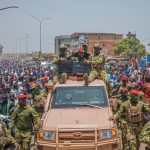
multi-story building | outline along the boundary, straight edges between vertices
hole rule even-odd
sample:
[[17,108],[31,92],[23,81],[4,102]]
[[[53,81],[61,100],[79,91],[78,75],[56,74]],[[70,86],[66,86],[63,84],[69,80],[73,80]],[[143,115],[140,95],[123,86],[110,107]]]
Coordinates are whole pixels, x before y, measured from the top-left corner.
[[2,56],[3,52],[3,47],[4,46],[0,45],[0,58]]
[[[120,40],[123,39],[123,34],[106,33],[84,33],[78,32],[80,33],[73,33],[72,35],[68,36],[69,37],[68,44],[71,51],[75,51],[83,45],[81,44],[87,44],[88,48],[88,51],[91,53],[93,53],[93,48],[95,44],[99,44],[102,48],[102,51],[106,51],[111,54],[113,54],[114,45]],[[62,41],[67,37],[62,36],[57,36],[55,39],[55,53],[58,49],[58,45],[61,45],[59,44],[64,43],[64,44],[66,43]],[[58,37],[60,38],[57,38]]]

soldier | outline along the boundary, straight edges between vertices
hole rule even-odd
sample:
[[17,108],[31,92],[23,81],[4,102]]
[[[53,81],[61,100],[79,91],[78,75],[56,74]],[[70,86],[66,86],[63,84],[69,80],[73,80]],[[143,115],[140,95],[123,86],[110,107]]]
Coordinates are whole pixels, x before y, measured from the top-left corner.
[[[57,64],[58,68],[59,69],[60,69],[59,66],[60,63],[65,61],[69,59],[69,56],[67,56],[67,47],[63,44],[61,44],[59,48],[59,56],[54,58],[52,62],[55,64]],[[60,74],[57,72],[55,76],[54,76],[52,81],[54,85],[55,84],[59,81],[61,82],[59,83],[63,83],[67,81],[64,79],[67,79],[67,73],[61,74]]]
[[[92,67],[92,71],[90,73],[88,77],[89,82],[91,82],[96,78],[99,76],[101,76],[101,72],[103,68],[102,69],[101,63],[103,62],[103,58],[100,54],[101,48],[99,45],[100,44],[95,44],[93,50],[94,50],[94,54],[93,55],[89,57],[89,61],[86,62],[91,63]],[[85,80],[87,80],[87,76],[86,78],[87,75],[84,76]]]
[[146,76],[145,79],[146,82],[143,86],[144,90],[145,100],[147,103],[150,103],[150,76]]
[[150,120],[144,127],[142,130],[142,132],[140,136],[140,142],[143,143],[147,144],[147,146],[145,150],[150,150]]
[[115,96],[112,96],[112,98],[120,98],[118,99],[114,99],[116,100],[112,102],[114,102],[113,112],[116,113],[119,109],[122,104],[126,101],[128,100],[128,89],[126,88],[122,88],[119,94]]
[[19,145],[21,150],[29,150],[30,146],[31,139],[32,135],[32,131],[38,131],[39,129],[40,124],[40,120],[38,115],[36,111],[30,106],[27,105],[26,100],[26,95],[20,94],[18,97],[18,102],[19,106],[16,109],[12,115],[12,120],[11,129],[17,128],[16,129],[16,140]]
[[11,150],[14,150],[16,148],[14,146],[15,142],[9,131],[7,129],[5,125],[2,121],[1,119],[0,121],[0,150],[4,150],[7,146],[7,149],[9,147],[10,148],[11,146]]
[[90,54],[88,52],[88,48],[86,44],[83,44],[81,49],[80,47],[77,52],[72,54],[72,58],[70,59],[75,60],[80,62],[84,62],[86,59],[86,62],[89,58]]
[[126,140],[123,144],[123,149],[126,150],[138,150],[140,145],[139,138],[139,136],[141,132],[144,120],[144,114],[146,114],[148,110],[149,112],[149,107],[144,103],[140,101],[138,101],[138,91],[134,89],[130,90],[131,96],[127,101],[123,103],[118,111],[115,116],[115,119],[118,120],[121,118],[122,122],[122,124],[124,127],[127,133],[126,136],[127,142]]
[[32,85],[32,93],[33,105],[35,109],[38,113],[40,116],[41,117],[44,110],[44,106],[46,98],[44,96],[41,91],[37,86],[38,85],[33,84],[35,85]]

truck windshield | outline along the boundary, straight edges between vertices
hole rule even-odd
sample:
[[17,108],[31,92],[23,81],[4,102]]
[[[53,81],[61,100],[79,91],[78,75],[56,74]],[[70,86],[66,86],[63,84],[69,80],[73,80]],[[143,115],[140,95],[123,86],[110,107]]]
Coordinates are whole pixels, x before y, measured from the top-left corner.
[[[107,99],[104,87],[100,86],[89,86],[87,87],[57,87],[54,92],[53,94],[52,103],[52,108],[66,108],[83,107],[90,107],[96,105],[94,106],[104,107],[108,106],[108,99]],[[94,107],[92,108],[96,108],[98,107]]]

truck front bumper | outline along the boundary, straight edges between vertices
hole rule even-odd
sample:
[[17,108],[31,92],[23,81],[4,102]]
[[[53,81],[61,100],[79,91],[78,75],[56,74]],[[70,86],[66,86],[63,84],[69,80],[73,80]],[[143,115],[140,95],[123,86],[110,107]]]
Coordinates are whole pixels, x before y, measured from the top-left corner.
[[62,143],[64,144],[60,143],[61,144],[51,143],[37,142],[36,146],[36,150],[119,150],[120,148],[119,141],[121,141],[117,138],[112,138],[114,139],[105,140],[95,143]]

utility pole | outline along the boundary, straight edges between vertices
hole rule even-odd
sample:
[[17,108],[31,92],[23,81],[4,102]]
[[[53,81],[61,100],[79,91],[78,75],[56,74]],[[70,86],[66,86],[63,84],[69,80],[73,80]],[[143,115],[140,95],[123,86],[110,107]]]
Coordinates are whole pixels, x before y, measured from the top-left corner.
[[136,32],[135,30],[134,39],[134,64],[136,64]]
[[22,44],[21,46],[22,42],[21,44],[21,39],[19,39],[20,41],[20,59],[21,57],[21,52]]
[[28,56],[28,34],[26,34],[26,52]]
[[42,29],[42,25],[43,21],[48,20],[51,18],[46,18],[40,19],[32,15],[30,16],[32,17],[38,21],[40,25],[40,49],[39,56],[41,56],[42,52],[42,34],[41,36]]

